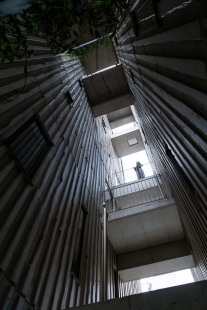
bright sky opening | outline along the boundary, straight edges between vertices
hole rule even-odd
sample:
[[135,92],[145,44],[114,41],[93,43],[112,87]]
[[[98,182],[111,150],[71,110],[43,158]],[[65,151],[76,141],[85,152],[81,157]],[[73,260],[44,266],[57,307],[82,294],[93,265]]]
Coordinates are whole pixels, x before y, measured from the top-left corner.
[[115,128],[113,129],[112,130],[113,134],[116,133],[123,131],[127,129],[132,128],[135,126],[134,122],[133,122],[126,124]]
[[170,287],[181,285],[194,282],[194,280],[190,269],[187,269],[179,271],[170,273],[152,277],[141,279],[141,292],[146,292],[165,288]]
[[134,168],[136,166],[136,162],[138,161],[143,165],[142,168],[145,177],[148,177],[153,175],[153,171],[148,159],[147,155],[145,150],[139,152],[123,157],[122,158],[122,163],[124,172],[125,182],[132,182],[137,180],[137,176],[135,171]]

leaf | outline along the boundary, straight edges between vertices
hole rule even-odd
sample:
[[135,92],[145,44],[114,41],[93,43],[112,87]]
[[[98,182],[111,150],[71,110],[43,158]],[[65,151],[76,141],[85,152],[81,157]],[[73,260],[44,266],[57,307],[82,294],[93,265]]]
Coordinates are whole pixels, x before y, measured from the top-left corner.
[[75,16],[75,21],[76,19],[77,23],[80,23],[80,17],[79,16]]
[[[132,0],[94,0],[90,1],[76,0],[41,0],[33,6],[17,14],[7,16],[2,20],[7,23],[7,27],[0,25],[0,34],[1,42],[0,49],[4,57],[3,62],[7,59],[11,61],[14,59],[22,59],[25,55],[24,51],[28,44],[28,40],[27,35],[35,34],[39,34],[40,30],[49,37],[51,47],[57,51],[64,51],[68,49],[71,51],[74,46],[78,47],[80,44],[79,36],[88,29],[91,35],[95,38],[99,38],[103,37],[103,31],[97,31],[103,26],[105,34],[111,33],[111,37],[113,37],[119,21],[117,18],[117,11],[119,15],[131,4]],[[80,58],[85,59],[90,51],[100,45],[102,45],[102,41],[79,51]],[[28,46],[27,54],[28,58],[32,54],[32,50],[30,53]],[[78,24],[78,31],[73,29],[74,24]],[[71,37],[77,38],[69,44]],[[9,37],[13,37],[10,43]],[[103,41],[104,46],[108,44]]]
[[36,23],[34,26],[35,35],[36,34],[40,33],[39,32],[39,25]]
[[86,29],[84,25],[78,25],[79,31],[83,33],[87,30]]
[[41,4],[41,8],[42,10],[46,10],[47,7],[45,6],[47,5]]

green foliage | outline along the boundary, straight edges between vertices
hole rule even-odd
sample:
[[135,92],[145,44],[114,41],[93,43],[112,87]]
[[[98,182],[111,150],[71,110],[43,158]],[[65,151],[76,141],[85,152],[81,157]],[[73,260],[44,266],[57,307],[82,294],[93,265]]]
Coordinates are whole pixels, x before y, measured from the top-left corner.
[[70,55],[74,57],[78,57],[83,65],[84,65],[91,52],[95,49],[100,49],[102,45],[103,46],[110,47],[111,43],[110,38],[109,36],[104,36],[94,42],[90,44],[85,45],[81,47],[79,47],[75,49],[73,49]]
[[[0,51],[3,55],[2,62],[8,59],[11,63],[15,58],[20,59],[26,56],[28,58],[33,52],[29,47],[27,35],[39,35],[43,33],[47,35],[51,48],[57,53],[68,51],[69,54],[74,53],[74,48],[79,46],[83,35],[87,32],[94,38],[101,38],[104,34],[108,34],[112,37],[115,35],[119,19],[125,9],[129,7],[131,0],[41,0],[40,2],[16,15],[9,15],[0,21]],[[79,54],[85,54],[81,50],[80,48]]]

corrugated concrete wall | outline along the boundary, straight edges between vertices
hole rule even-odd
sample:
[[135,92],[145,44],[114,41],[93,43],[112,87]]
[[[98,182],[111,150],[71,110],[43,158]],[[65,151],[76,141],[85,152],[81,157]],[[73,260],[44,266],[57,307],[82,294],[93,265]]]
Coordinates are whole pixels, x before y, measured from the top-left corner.
[[197,265],[196,267],[192,268],[191,267],[191,271],[193,278],[195,282],[205,280],[199,266]]
[[[153,156],[158,171],[168,180],[169,187],[174,197],[193,251],[206,279],[207,277],[207,161],[207,73],[206,69],[207,49],[207,2],[203,0],[181,1],[168,1],[154,1],[159,23],[144,31],[140,28],[133,27],[133,20],[127,11],[123,17],[117,37],[116,48],[119,59],[122,63],[131,89],[134,97],[134,102],[147,143],[147,148]],[[131,10],[139,17],[139,1],[136,1]]]
[[[1,136],[0,148],[1,162],[0,186],[1,192],[1,212],[0,219],[1,223],[0,240],[1,292],[0,309],[61,309],[94,302],[101,300],[102,246],[102,228],[101,219],[105,178],[110,179],[110,169],[116,161],[110,141],[101,124],[101,119],[95,120],[89,107],[85,93],[78,81],[84,73],[79,61],[66,57],[54,56],[51,52],[44,37],[33,38],[29,41],[35,51],[33,56],[28,60],[28,76],[24,88],[25,80],[24,69],[25,61],[21,60],[17,61],[12,64],[1,64],[0,73],[1,96],[0,94],[1,108],[0,132]],[[54,144],[44,159],[33,179],[33,186],[29,183],[5,144],[4,141],[34,114],[37,114]],[[84,205],[88,212],[85,229],[79,282],[70,272],[72,262],[79,215],[81,205]],[[116,263],[114,251],[109,244],[109,252],[108,263],[109,273],[113,274],[114,267]],[[74,101],[73,107],[68,103],[65,94],[69,90]],[[108,293],[108,297],[112,298],[114,294],[112,288]],[[24,87],[23,93],[17,97],[18,91]],[[112,276],[109,280],[109,286],[112,286]]]

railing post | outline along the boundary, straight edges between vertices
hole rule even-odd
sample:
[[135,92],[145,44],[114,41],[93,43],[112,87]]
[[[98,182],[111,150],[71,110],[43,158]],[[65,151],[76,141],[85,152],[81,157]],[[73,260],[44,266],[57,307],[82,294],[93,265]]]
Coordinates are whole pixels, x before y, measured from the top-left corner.
[[156,177],[158,186],[162,196],[162,198],[166,198],[166,194],[164,190],[164,188],[163,190],[160,184],[159,177],[161,175],[154,173],[155,177]]
[[107,206],[103,205],[103,281],[102,286],[103,284],[103,301],[107,300],[107,214],[106,207]]
[[116,211],[115,204],[115,202],[114,195],[111,200],[112,202],[112,212]]

